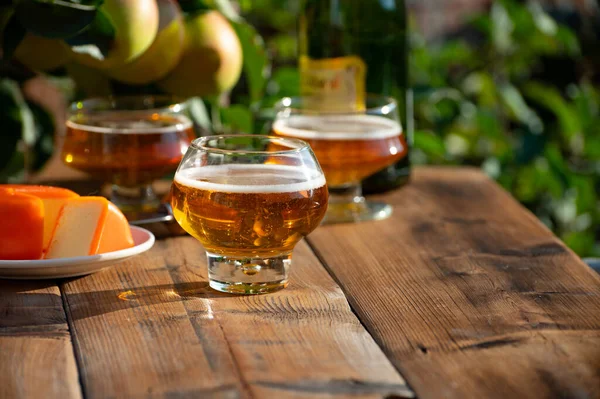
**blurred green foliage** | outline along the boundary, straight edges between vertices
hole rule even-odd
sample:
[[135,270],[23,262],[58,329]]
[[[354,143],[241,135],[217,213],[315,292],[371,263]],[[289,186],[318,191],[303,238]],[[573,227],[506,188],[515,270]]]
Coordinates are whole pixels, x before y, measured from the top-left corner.
[[0,78],[0,129],[2,133],[0,137],[0,182],[18,182],[26,180],[29,174],[39,170],[51,156],[53,152],[54,121],[51,115],[39,105],[24,98],[20,85],[17,81],[6,78]]
[[600,89],[591,83],[591,77],[577,72],[578,66],[585,62],[577,36],[568,28],[559,24],[535,2],[496,1],[488,14],[476,17],[469,26],[469,35],[431,45],[414,35],[412,68],[415,93],[415,116],[417,129],[413,157],[415,163],[467,164],[480,166],[530,209],[580,256],[600,256],[599,236],[600,216]]

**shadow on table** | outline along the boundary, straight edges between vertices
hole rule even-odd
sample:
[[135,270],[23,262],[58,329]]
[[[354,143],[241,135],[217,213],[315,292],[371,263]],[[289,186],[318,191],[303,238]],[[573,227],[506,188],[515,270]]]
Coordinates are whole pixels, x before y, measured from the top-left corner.
[[[57,290],[51,288],[56,286],[56,281],[31,281],[9,280],[0,279],[0,335],[5,328],[21,327],[30,329],[35,327],[35,331],[53,331],[57,329],[49,326],[64,324],[66,321],[63,310],[63,306],[61,297]],[[18,331],[13,329],[9,333],[15,333]]]
[[[23,293],[40,290],[47,288],[56,286],[57,282],[54,280],[41,280],[37,281],[33,280],[22,280],[0,279],[0,291],[3,296],[9,296],[20,293]],[[49,294],[38,294],[41,295],[51,295]]]
[[54,280],[36,281],[4,280],[0,279],[0,314],[3,308],[6,312],[5,317],[0,317],[0,327],[24,325],[38,325],[64,323],[63,306],[63,298],[57,293],[43,292],[44,289],[59,285],[67,307],[73,320],[78,320],[127,309],[149,306],[165,303],[178,302],[200,299],[211,299],[236,297],[237,295],[222,293],[211,289],[206,281],[160,285],[144,287],[136,287],[125,290],[119,289],[80,293],[65,293],[65,285],[74,279],[58,281]]
[[110,290],[80,293],[63,293],[66,297],[66,302],[73,320],[78,320],[122,310],[173,302],[183,302],[198,299],[212,299],[237,297],[237,295],[222,293],[210,288],[208,282],[201,282],[179,283],[144,287],[135,287],[124,290]]

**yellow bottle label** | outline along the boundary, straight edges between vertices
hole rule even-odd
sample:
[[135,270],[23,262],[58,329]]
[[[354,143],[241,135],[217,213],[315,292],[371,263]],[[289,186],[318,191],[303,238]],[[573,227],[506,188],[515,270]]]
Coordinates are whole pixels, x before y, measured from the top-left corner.
[[352,56],[324,59],[312,59],[303,54],[299,59],[300,75],[300,88],[302,96],[306,98],[306,107],[324,112],[348,112],[365,110],[366,90],[365,86],[366,66],[363,60],[356,56]]

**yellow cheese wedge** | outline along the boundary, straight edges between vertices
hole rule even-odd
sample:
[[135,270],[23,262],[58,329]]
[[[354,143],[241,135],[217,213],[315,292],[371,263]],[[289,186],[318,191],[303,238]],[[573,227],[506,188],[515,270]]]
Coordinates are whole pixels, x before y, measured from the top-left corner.
[[60,211],[57,223],[52,236],[49,247],[45,255],[45,259],[86,256],[128,248],[133,246],[133,241],[128,223],[120,211],[106,199],[101,197],[81,197],[68,199]]

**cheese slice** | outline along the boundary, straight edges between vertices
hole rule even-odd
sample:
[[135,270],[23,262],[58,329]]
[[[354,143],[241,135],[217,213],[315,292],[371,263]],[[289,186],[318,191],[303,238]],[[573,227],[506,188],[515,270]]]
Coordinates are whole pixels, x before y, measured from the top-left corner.
[[41,199],[32,195],[17,193],[11,190],[3,189],[0,193],[0,259],[7,260],[28,260],[41,259],[43,252],[44,216],[44,207]]
[[98,248],[97,252],[98,254],[116,251],[132,247],[134,246],[134,242],[128,222],[126,218],[120,210],[112,203],[108,201],[108,210],[104,226]]
[[6,185],[0,185],[0,190],[9,190],[13,192],[18,193],[33,195],[41,199],[44,206],[44,234],[43,245],[44,251],[47,251],[56,225],[58,220],[59,214],[62,208],[69,199],[79,197],[79,195],[70,190],[62,188],[49,186],[31,185],[4,184]]
[[119,210],[105,198],[99,197],[81,197],[68,199],[60,211],[57,223],[52,236],[49,247],[45,255],[45,259],[86,256],[128,248],[133,246],[133,241],[127,220]]

